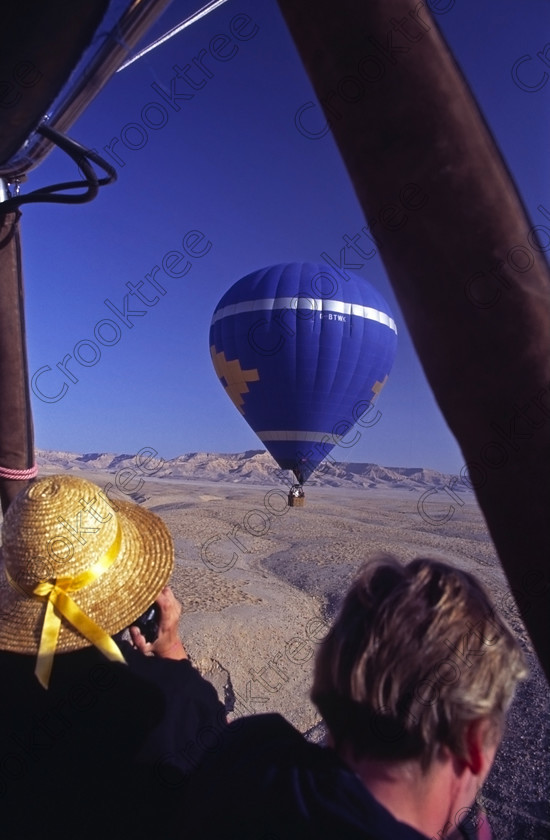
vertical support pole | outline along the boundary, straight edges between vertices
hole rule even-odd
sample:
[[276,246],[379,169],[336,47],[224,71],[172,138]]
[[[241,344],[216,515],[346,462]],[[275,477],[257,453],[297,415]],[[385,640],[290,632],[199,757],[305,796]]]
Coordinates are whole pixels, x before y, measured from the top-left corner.
[[[19,223],[20,213],[17,211],[0,216],[0,494],[2,509],[4,513],[13,499],[36,474],[34,458],[34,441],[27,358],[24,310],[24,298]],[[8,197],[4,183],[0,181],[0,201]]]

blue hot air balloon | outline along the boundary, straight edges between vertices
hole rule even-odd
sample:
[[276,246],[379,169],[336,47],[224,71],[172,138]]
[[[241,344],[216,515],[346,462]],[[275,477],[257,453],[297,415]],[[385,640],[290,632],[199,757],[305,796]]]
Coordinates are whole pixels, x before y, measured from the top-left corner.
[[351,274],[347,280],[340,278],[325,264],[295,262],[267,267],[249,274],[234,284],[219,301],[212,318],[210,333],[210,350],[215,370],[229,397],[282,469],[292,470],[301,485],[337,443],[349,446],[351,427],[369,410],[386,381],[395,357],[397,337],[396,326],[386,301],[365,279]]

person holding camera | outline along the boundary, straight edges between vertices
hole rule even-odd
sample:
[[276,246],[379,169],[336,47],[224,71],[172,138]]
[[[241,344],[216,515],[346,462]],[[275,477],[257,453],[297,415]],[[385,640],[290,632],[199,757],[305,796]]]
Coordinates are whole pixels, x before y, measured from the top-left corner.
[[[66,474],[38,479],[14,499],[3,520],[0,570],[0,672],[3,678],[0,696],[0,829],[3,837],[15,838],[130,837],[165,836],[184,782],[216,732],[225,726],[225,710],[214,689],[191,664],[177,632],[181,608],[167,584],[175,562],[173,543],[166,526],[156,515],[133,503],[109,499],[96,484]],[[156,626],[151,637],[149,625],[139,620],[145,612]],[[121,632],[129,627],[132,642],[122,640]]]

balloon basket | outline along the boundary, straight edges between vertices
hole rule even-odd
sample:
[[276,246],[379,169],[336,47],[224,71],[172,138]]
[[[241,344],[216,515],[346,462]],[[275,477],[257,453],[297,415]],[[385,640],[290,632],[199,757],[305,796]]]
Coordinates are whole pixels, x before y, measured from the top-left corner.
[[300,496],[296,496],[289,492],[288,497],[288,507],[305,507],[305,495]]

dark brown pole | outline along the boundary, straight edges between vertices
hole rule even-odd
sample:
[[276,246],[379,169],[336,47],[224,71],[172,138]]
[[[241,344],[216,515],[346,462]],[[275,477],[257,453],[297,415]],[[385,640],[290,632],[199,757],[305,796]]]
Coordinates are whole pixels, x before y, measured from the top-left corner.
[[28,483],[35,473],[32,413],[30,401],[24,315],[24,301],[19,230],[19,212],[0,216],[0,493],[2,508],[4,514],[13,499]]
[[[279,4],[325,112],[367,219],[380,245],[380,251],[426,375],[441,409],[462,450],[469,475],[515,597],[543,666],[550,677],[550,635],[548,624],[550,545],[550,288],[543,241],[532,228],[505,164],[470,92],[425,4],[412,0],[279,0]],[[396,210],[399,196],[408,189],[409,204],[417,202],[416,211]],[[347,84],[349,94],[346,102],[337,92]],[[321,111],[316,129],[324,123]]]

